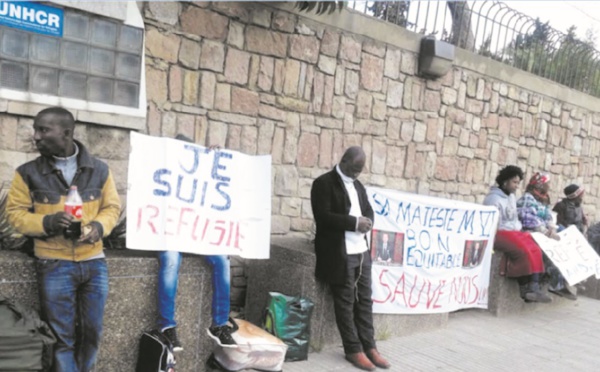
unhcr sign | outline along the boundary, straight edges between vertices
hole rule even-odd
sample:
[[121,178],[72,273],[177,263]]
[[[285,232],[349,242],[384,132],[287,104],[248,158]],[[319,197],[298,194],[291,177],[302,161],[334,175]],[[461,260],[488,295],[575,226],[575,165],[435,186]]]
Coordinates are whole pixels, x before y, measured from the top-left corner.
[[0,1],[0,25],[2,25],[27,31],[48,35],[62,37],[63,33],[63,21],[64,17],[62,9],[52,7],[30,2],[22,2]]

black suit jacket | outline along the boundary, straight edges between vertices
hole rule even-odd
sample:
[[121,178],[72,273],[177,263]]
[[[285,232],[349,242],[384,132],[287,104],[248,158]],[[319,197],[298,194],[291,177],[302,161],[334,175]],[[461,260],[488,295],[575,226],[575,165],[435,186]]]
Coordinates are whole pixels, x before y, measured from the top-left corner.
[[377,257],[383,259],[381,260],[386,261],[389,259],[393,259],[393,246],[392,244],[389,240],[384,250],[383,245],[383,241],[382,241],[378,243],[377,253]]
[[[315,274],[318,279],[331,284],[342,284],[346,276],[346,255],[345,231],[355,231],[357,218],[349,215],[351,205],[349,197],[342,180],[335,168],[320,176],[313,182],[311,190],[311,202],[313,214],[316,222],[315,250],[316,254],[316,267]],[[374,213],[369,203],[365,188],[357,179],[354,183],[359,199],[362,215],[374,221]]]

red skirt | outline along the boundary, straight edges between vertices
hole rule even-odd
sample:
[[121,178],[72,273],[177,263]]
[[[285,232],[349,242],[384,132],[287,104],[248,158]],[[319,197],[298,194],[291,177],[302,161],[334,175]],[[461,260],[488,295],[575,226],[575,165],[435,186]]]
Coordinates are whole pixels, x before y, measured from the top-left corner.
[[544,268],[542,251],[529,232],[500,230],[496,234],[494,245],[494,250],[505,254],[501,262],[500,274],[509,277],[519,277],[544,272]]

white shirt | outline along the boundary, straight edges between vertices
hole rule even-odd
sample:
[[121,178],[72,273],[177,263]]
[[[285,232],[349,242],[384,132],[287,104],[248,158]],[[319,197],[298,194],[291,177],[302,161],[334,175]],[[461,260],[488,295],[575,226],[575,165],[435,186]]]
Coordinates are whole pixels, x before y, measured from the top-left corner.
[[[339,169],[339,163],[336,167],[336,171],[340,176],[349,196],[351,204],[349,215],[356,217],[357,219],[355,230],[358,225],[358,217],[362,217],[362,213],[358,196],[356,189],[354,185],[354,180],[346,175]],[[368,249],[364,234],[357,231],[345,231],[345,241],[347,254],[356,254],[364,252]]]

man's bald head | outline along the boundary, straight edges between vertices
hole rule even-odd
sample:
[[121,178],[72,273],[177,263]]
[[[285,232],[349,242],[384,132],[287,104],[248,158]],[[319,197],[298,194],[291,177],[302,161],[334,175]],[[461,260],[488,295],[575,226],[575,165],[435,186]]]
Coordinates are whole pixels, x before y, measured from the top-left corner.
[[357,146],[353,146],[347,149],[342,157],[341,162],[348,161],[353,161],[361,157],[366,160],[366,156],[364,151],[361,147]]
[[346,150],[339,164],[341,170],[343,174],[353,179],[358,178],[364,167],[366,160],[366,155],[364,151],[361,147],[357,146],[352,146]]
[[45,120],[49,121],[53,124],[58,125],[65,129],[69,129],[72,133],[74,129],[75,123],[74,117],[71,112],[61,107],[51,107],[40,111],[34,119],[34,121]]

